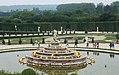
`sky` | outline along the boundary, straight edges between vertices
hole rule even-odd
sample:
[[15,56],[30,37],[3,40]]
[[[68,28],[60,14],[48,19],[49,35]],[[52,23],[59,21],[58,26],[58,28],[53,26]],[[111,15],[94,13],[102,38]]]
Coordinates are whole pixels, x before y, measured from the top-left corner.
[[60,4],[73,3],[95,3],[96,4],[102,2],[105,4],[103,5],[109,4],[115,1],[119,1],[119,0],[0,0],[0,6],[7,5],[7,6],[12,5],[47,5],[56,4]]

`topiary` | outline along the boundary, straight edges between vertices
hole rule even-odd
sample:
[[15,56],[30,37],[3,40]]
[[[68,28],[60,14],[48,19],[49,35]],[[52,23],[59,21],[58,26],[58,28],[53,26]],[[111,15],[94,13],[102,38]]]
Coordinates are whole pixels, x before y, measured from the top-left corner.
[[8,45],[11,45],[11,42],[9,38],[8,41]]
[[65,37],[64,42],[65,45],[67,43],[67,39]]
[[85,34],[89,33],[87,32],[89,31],[85,31]]
[[66,30],[66,34],[69,34],[67,32]]
[[20,37],[19,42],[19,44],[22,44],[22,41]]
[[94,37],[92,37],[92,43],[94,43]]
[[45,34],[43,31],[43,36]]
[[75,35],[75,30],[74,33]]
[[30,42],[30,44],[33,44],[33,39],[31,37]]
[[22,75],[36,75],[36,73],[33,69],[27,68],[29,69],[25,69],[22,71]]
[[71,35],[71,30],[70,33]]
[[57,30],[57,34],[60,34],[58,32]]
[[42,44],[45,44],[45,40],[46,39],[42,38]]
[[48,36],[50,34],[48,31]]
[[5,44],[5,40],[3,38],[2,42],[3,46]]

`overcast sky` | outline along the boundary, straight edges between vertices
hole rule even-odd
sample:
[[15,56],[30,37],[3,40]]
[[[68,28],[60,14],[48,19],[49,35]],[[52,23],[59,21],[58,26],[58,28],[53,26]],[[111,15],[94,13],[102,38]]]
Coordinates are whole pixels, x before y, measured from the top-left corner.
[[48,4],[46,5],[51,4],[60,4],[73,3],[91,3],[89,2],[97,4],[98,3],[102,2],[106,5],[107,4],[109,4],[115,1],[119,1],[119,0],[0,0],[0,6],[3,5],[44,5]]

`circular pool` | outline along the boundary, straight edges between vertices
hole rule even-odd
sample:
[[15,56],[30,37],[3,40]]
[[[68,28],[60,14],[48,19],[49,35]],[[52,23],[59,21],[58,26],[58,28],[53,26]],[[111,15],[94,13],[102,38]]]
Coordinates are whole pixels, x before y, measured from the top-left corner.
[[[67,72],[69,73],[66,73],[70,75],[73,71],[74,72],[78,73],[78,75],[114,75],[118,74],[118,70],[119,66],[118,64],[119,60],[119,55],[115,55],[106,53],[93,52],[89,52],[90,57],[95,59],[95,63],[91,65],[87,65],[86,67],[82,69],[78,69],[70,71],[66,70],[62,70],[52,71],[52,72],[57,73],[57,72],[59,73],[63,72],[63,73]],[[4,70],[10,72],[22,72],[24,69],[29,68],[28,66],[20,64],[18,60],[19,58],[24,56],[27,55],[31,55],[32,51],[18,51],[20,52],[15,52],[1,53],[0,56],[0,70]],[[39,70],[35,69],[37,72],[42,74],[43,72],[46,75],[48,75],[48,71],[50,70],[45,69],[43,70]],[[82,52],[79,52],[83,54],[83,55],[87,55],[87,52],[80,51]],[[51,70],[49,71],[51,72]],[[60,75],[62,74],[58,74]]]

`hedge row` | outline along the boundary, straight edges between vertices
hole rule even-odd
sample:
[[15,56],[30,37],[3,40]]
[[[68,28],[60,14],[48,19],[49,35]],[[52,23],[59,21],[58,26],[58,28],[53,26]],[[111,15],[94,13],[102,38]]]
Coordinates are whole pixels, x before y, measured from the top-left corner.
[[[29,23],[21,24],[23,23],[13,24],[14,23],[10,24],[4,23],[0,23],[0,31],[34,31],[35,32],[33,33],[38,32],[38,27],[40,27],[40,31],[51,31],[55,29],[57,30],[61,30],[61,26],[63,29],[71,30],[86,31],[96,31],[97,29],[97,27],[99,27],[99,31],[104,31],[109,32],[107,31],[114,32],[119,32],[119,22],[42,22],[38,23]],[[17,30],[15,29],[17,28]],[[15,27],[16,25],[16,28]]]

